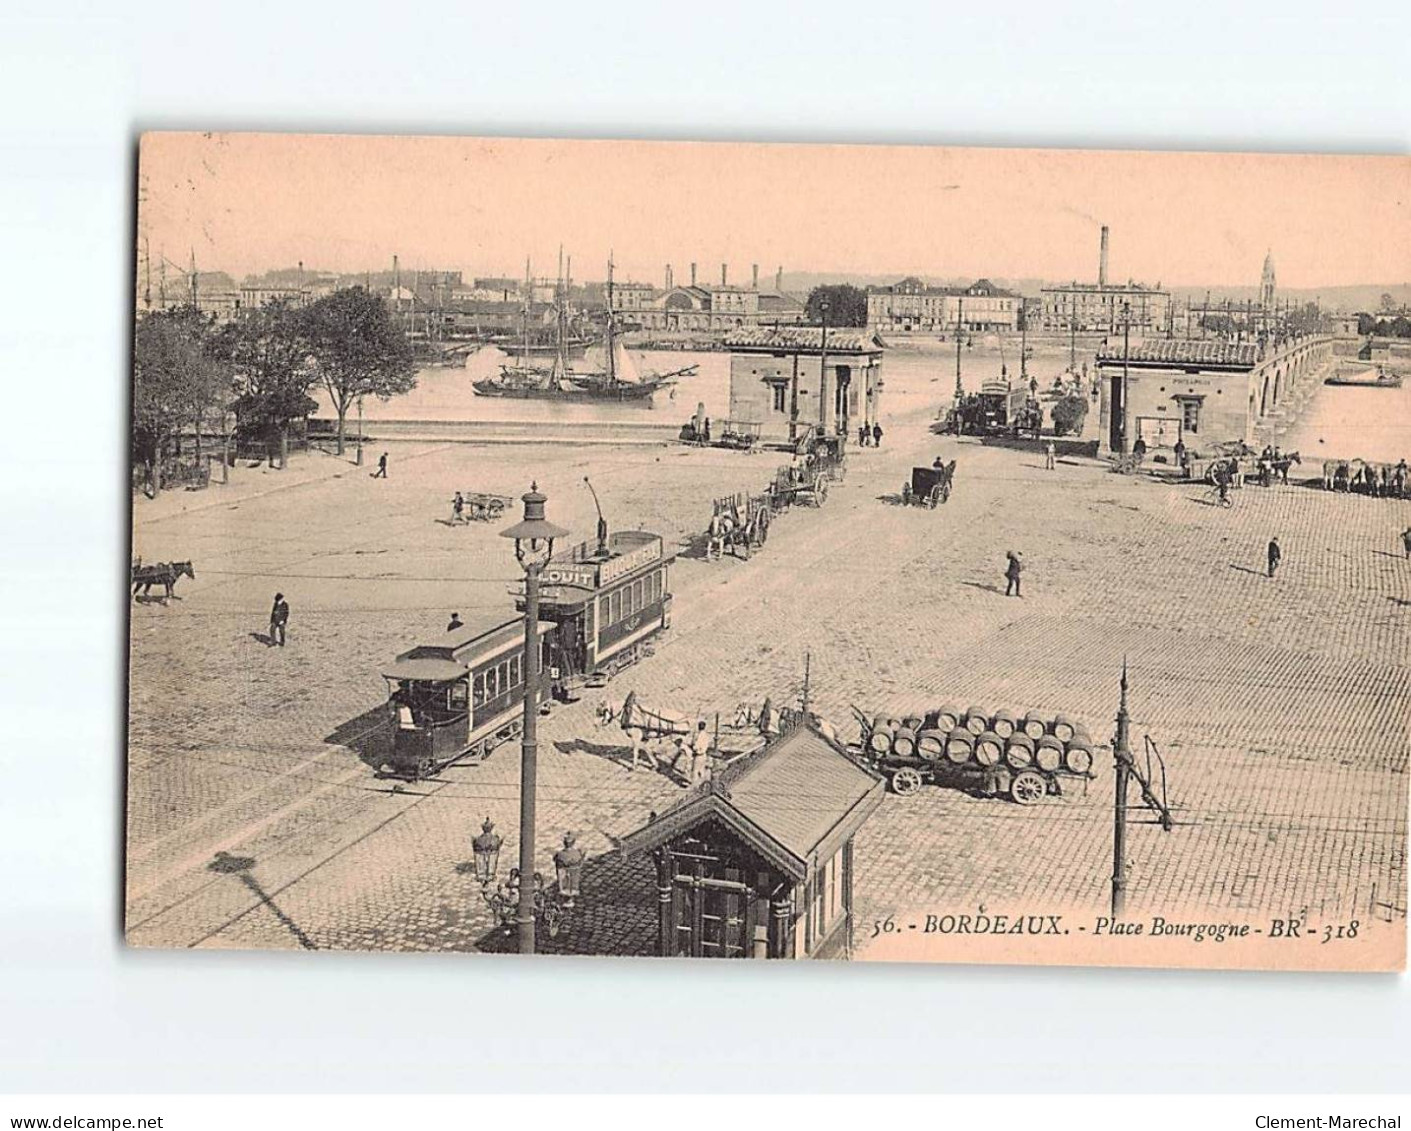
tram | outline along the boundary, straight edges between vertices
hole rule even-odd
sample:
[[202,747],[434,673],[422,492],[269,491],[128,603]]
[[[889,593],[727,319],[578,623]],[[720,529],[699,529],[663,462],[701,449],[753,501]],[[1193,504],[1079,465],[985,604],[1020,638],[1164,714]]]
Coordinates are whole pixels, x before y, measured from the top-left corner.
[[[608,533],[605,523],[600,522],[597,541],[581,543],[551,558],[540,575],[539,619],[555,626],[548,639],[550,673],[556,695],[567,696],[580,686],[601,687],[613,674],[640,658],[647,641],[670,626],[671,599],[669,573],[676,555],[667,550],[660,534],[630,530]],[[524,597],[519,596],[517,607],[524,611]]]
[[[421,779],[469,755],[484,759],[497,746],[521,734],[525,685],[524,665],[525,617],[500,613],[484,616],[398,655],[393,663],[381,672],[389,687],[388,705],[394,737],[390,762],[381,767],[384,772],[411,780]],[[538,628],[541,650],[540,689],[547,688],[552,660],[550,641],[558,625],[541,619]]]

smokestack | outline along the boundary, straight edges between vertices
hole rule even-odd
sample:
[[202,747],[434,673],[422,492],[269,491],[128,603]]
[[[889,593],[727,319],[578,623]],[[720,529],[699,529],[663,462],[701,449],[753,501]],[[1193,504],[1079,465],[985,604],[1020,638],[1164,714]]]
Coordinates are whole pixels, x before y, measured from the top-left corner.
[[721,285],[722,287],[727,285],[727,270],[728,266],[726,263],[722,263],[721,268]]
[[673,274],[672,265],[668,263],[665,268],[665,288],[663,289],[669,290],[673,289]]
[[781,264],[777,269],[776,273],[775,286],[776,292],[782,293],[782,289],[783,269]]
[[759,281],[759,265],[756,263],[752,265],[752,289],[758,291]]
[[1107,283],[1109,240],[1109,226],[1103,225],[1101,229],[1100,246],[1100,259],[1098,281],[1099,287],[1104,287]]
[[697,284],[697,264],[693,261],[690,265],[690,285],[694,288]]

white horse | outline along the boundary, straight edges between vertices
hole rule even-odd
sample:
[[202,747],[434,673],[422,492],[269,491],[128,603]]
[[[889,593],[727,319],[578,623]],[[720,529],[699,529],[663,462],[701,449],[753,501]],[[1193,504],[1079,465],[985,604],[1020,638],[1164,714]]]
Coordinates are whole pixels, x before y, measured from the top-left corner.
[[681,737],[690,735],[695,728],[694,721],[691,717],[646,710],[638,702],[634,692],[630,692],[622,701],[604,697],[596,709],[596,725],[600,728],[616,724],[628,738],[632,753],[632,764],[628,772],[635,771],[641,761],[645,761],[654,769],[661,769],[662,748],[674,742],[677,748],[672,760],[673,769],[681,758]]

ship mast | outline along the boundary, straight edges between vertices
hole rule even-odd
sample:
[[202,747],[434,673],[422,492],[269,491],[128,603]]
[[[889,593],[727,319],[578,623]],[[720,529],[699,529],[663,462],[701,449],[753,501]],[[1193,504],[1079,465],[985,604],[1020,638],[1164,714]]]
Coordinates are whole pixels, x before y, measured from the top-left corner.
[[558,273],[556,289],[556,348],[554,360],[549,377],[549,387],[557,391],[561,386],[561,379],[566,370],[565,317],[566,289],[564,275],[564,260],[562,244],[560,245],[558,259]]
[[526,256],[526,269],[524,303],[522,313],[522,335],[521,368],[528,369],[529,347],[529,325],[532,296],[532,283],[530,259]]

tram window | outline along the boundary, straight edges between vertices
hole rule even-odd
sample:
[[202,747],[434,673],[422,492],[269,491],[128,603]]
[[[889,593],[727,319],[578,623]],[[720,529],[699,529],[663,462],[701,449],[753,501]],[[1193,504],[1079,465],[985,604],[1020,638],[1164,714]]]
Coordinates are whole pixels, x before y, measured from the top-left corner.
[[448,706],[454,710],[460,710],[466,708],[468,689],[466,683],[462,680],[450,685],[448,697]]
[[487,670],[485,674],[486,681],[487,697],[493,699],[500,693],[499,678],[499,673],[498,666]]
[[611,611],[609,621],[615,624],[621,619],[622,612],[621,607],[621,589],[612,593],[610,599],[611,603],[610,607]]
[[517,655],[511,658],[509,666],[509,684],[512,688],[521,686],[523,682],[522,673],[522,661],[520,656]]
[[501,694],[505,693],[510,687],[508,676],[509,676],[509,665],[507,661],[501,663],[496,667],[499,674],[499,685]]
[[473,702],[476,707],[483,705],[487,698],[486,674],[482,672],[478,674],[474,677],[473,697]]
[[634,583],[634,605],[636,611],[640,611],[646,605],[645,596],[645,579],[640,579]]
[[608,597],[605,595],[599,599],[598,606],[598,622],[600,626],[604,626],[609,623],[610,605]]

